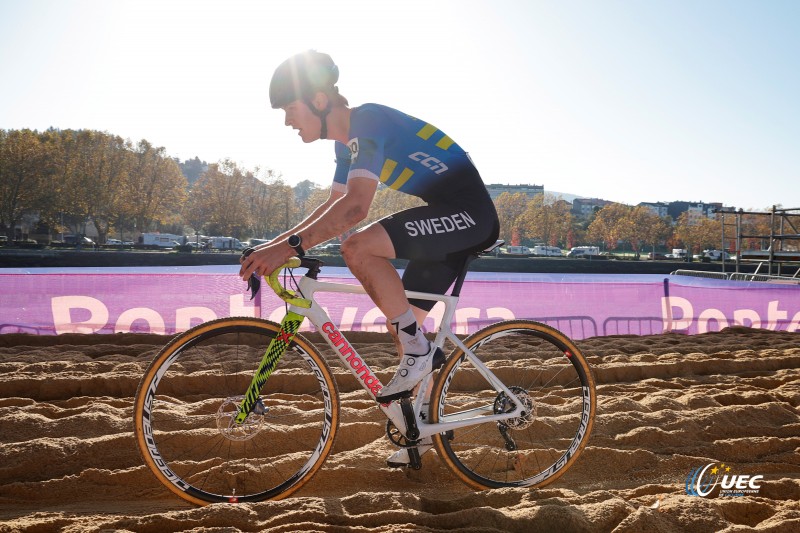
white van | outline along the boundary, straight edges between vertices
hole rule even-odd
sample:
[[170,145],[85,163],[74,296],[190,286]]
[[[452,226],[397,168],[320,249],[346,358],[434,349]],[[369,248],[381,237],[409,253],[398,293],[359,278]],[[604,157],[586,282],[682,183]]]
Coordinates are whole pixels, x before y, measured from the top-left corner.
[[206,243],[210,243],[209,247],[213,249],[228,250],[241,250],[246,247],[237,239],[232,237],[224,237],[216,236],[214,237],[209,237]]
[[578,258],[582,257],[597,256],[600,254],[599,247],[595,246],[576,246],[578,247],[573,247],[567,255],[567,257]]
[[533,247],[532,252],[534,256],[558,257],[562,257],[564,255],[562,250],[559,247],[538,245]]
[[171,248],[181,244],[184,239],[184,237],[180,235],[165,233],[143,233],[140,238],[139,242],[144,245],[151,246],[157,246],[163,248]]
[[511,255],[530,255],[531,251],[529,247],[523,246],[507,246],[505,253]]
[[706,249],[708,250],[703,250],[702,254],[698,254],[693,256],[694,259],[699,260],[707,259],[713,261],[719,261],[724,259],[727,260],[731,260],[731,256],[728,252],[720,250],[710,250]]

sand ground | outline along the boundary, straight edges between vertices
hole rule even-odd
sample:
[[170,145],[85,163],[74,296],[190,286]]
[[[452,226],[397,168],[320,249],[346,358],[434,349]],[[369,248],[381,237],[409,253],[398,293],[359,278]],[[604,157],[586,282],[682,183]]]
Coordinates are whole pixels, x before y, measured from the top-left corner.
[[[386,468],[384,460],[393,450],[383,433],[383,419],[361,390],[342,394],[342,420],[334,451],[319,474],[295,496],[282,501],[239,505],[219,504],[201,508],[187,505],[167,491],[143,465],[133,439],[131,420],[133,398],[142,371],[166,339],[155,335],[67,335],[56,337],[0,335],[0,532],[26,532],[303,531],[471,531],[728,532],[739,531],[800,532],[800,334],[733,328],[717,333],[689,336],[675,334],[592,338],[578,343],[594,366],[599,400],[595,428],[586,450],[574,467],[554,484],[542,490],[506,489],[476,493],[457,480],[432,452],[425,456],[423,470],[406,472]],[[725,463],[737,473],[764,476],[759,494],[742,497],[698,497],[685,494],[685,480],[690,470],[711,462]],[[375,367],[392,366],[393,354],[389,338],[376,334],[357,334],[350,339]]]

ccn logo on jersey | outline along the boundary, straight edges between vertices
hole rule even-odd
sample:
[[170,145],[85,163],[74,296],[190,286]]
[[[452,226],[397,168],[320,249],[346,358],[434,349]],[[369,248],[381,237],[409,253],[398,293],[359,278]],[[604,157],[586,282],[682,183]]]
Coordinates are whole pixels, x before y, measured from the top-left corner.
[[736,474],[731,472],[731,467],[722,463],[711,463],[691,470],[685,481],[685,491],[687,495],[693,496],[706,497],[710,495],[719,484],[720,489],[719,496],[742,496],[759,494],[763,475],[752,475]]

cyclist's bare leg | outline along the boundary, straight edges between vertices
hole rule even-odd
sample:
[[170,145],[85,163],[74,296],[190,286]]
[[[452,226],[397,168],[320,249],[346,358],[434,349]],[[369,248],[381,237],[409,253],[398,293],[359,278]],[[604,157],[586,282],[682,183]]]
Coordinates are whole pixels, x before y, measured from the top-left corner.
[[361,283],[367,293],[386,316],[394,321],[403,345],[401,361],[396,375],[384,388],[379,400],[387,402],[401,397],[416,386],[419,381],[432,370],[433,350],[422,334],[417,318],[405,294],[401,278],[390,261],[395,255],[394,247],[388,234],[381,224],[374,223],[366,228],[350,236],[342,245],[342,254],[350,270]]
[[342,244],[342,254],[349,269],[362,285],[375,304],[379,307],[386,317],[396,317],[407,311],[410,306],[405,294],[401,278],[390,260],[395,258],[394,247],[386,231],[380,224],[375,223],[349,237]]

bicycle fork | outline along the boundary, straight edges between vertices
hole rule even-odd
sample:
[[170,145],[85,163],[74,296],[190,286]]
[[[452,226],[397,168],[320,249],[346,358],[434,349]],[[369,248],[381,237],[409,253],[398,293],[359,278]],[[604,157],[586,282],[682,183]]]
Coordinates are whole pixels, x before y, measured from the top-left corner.
[[281,357],[288,348],[298,331],[305,317],[289,310],[281,323],[278,334],[270,342],[238,409],[238,413],[234,420],[237,425],[243,424],[258,402],[261,389],[276,367]]

